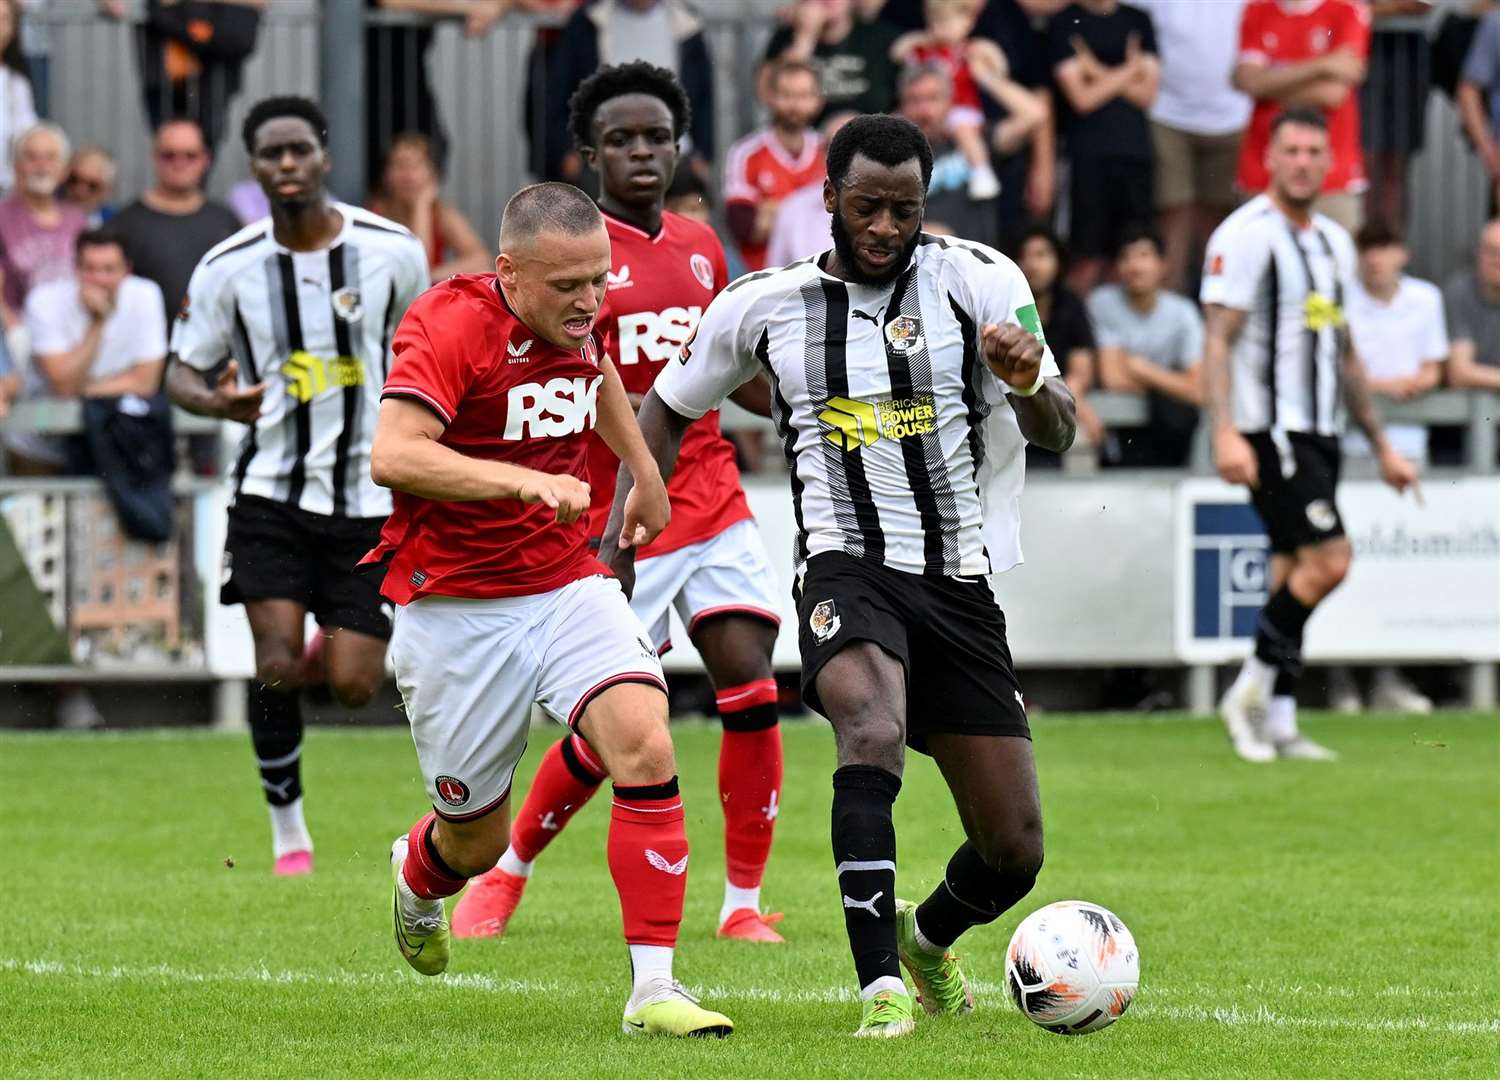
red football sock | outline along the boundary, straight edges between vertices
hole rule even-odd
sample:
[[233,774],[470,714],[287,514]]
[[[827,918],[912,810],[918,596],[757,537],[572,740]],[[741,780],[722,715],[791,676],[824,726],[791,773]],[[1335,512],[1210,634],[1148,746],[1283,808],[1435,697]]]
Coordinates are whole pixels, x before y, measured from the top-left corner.
[[431,837],[431,832],[436,822],[436,813],[429,813],[415,823],[408,836],[408,852],[401,871],[407,885],[419,898],[436,899],[457,894],[468,881],[445,863],[437,851]]
[[606,774],[602,765],[583,739],[574,733],[550,746],[545,753],[525,799],[512,824],[510,846],[516,857],[529,864],[560,832],[575,813],[592,798]]
[[720,691],[716,696],[724,729],[719,762],[719,789],[725,820],[726,877],[731,885],[742,888],[759,887],[770,852],[783,774],[783,752],[776,705],[778,692],[775,680],[769,678]]
[[675,947],[684,905],[688,851],[684,812],[676,776],[665,783],[639,787],[615,786],[607,851],[610,870],[620,898],[626,944]]

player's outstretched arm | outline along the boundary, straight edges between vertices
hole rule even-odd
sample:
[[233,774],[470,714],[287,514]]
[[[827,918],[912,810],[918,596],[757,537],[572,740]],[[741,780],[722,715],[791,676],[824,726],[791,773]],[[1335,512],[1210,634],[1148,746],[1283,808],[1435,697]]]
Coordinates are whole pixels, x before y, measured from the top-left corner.
[[664,475],[642,435],[636,415],[612,362],[606,355],[601,355],[602,384],[599,393],[599,410],[596,430],[621,463],[621,491],[631,496],[628,503],[617,502],[622,508],[622,530],[629,543],[640,545],[649,543],[666,528],[670,517],[670,506],[666,491]]
[[1059,453],[1067,450],[1073,443],[1077,428],[1077,406],[1072,394],[1061,377],[1042,377],[1043,345],[1033,334],[1014,323],[985,325],[981,333],[981,347],[983,356],[994,375],[1004,383],[1022,433],[1028,442]]
[[430,409],[410,399],[392,397],[382,400],[371,451],[371,476],[378,485],[436,501],[458,502],[516,498],[528,503],[542,502],[556,511],[556,521],[571,523],[588,510],[590,499],[588,484],[569,474],[548,474],[505,463],[469,457],[439,442],[446,426]]
[[[673,473],[683,437],[693,420],[677,413],[664,403],[653,388],[646,396],[636,417],[643,441],[655,463],[656,472],[665,484]],[[627,503],[633,488],[633,475],[622,465],[618,475],[615,499],[602,534],[599,557],[613,571],[628,595],[633,591],[635,545],[620,542],[627,517]]]

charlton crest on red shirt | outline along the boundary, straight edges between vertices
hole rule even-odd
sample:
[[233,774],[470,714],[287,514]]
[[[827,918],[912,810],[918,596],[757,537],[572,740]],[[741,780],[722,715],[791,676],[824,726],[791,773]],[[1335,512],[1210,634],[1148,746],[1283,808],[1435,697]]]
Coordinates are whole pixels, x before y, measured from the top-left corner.
[[[667,363],[690,341],[710,301],[728,284],[727,264],[721,244],[709,227],[667,211],[655,237],[606,213],[604,218],[611,238],[613,267],[608,277],[607,310],[598,327],[605,351],[611,356],[628,393],[644,396]],[[668,491],[672,509],[671,523],[658,539],[638,553],[644,559],[706,540],[752,515],[742,492],[733,447],[719,430],[718,413],[712,411],[687,429]],[[590,439],[591,532],[601,534],[613,500],[619,461],[596,434]]]
[[[429,290],[410,306],[393,339],[394,360],[382,396],[416,401],[446,425],[440,442],[466,455],[586,480],[589,441],[597,422],[599,393],[603,379],[596,342],[591,336],[577,349],[558,348],[539,337],[508,309],[493,274],[457,276]],[[380,544],[364,562],[389,561],[382,594],[400,604],[426,594],[481,598],[545,593],[591,574],[606,572],[589,551],[586,517],[568,526],[557,523],[552,508],[515,499],[444,503],[396,491],[393,511],[382,532]]]

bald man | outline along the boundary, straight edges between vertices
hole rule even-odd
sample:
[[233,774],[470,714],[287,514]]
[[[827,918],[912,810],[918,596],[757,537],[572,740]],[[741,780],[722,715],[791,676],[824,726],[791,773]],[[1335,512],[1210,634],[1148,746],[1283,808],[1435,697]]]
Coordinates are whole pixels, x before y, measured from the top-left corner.
[[625,512],[625,538],[644,545],[664,529],[670,515],[665,485],[640,433],[621,381],[594,333],[611,264],[609,238],[599,210],[578,188],[553,182],[521,189],[505,207],[495,274],[455,276],[421,296],[400,322],[374,439],[371,475],[394,492],[394,511],[367,562],[384,565],[383,595],[398,605],[391,654],[433,809],[393,844],[395,938],[404,957],[421,974],[438,974],[447,967],[451,935],[443,900],[495,865],[508,844],[510,790],[535,703],[578,733],[614,781],[607,855],[620,900],[634,983],[621,1025],[626,1034],[729,1035],[731,1020],[701,1007],[673,979],[672,960],[684,903],[688,850],[659,659],[621,590],[589,549],[587,462],[590,431],[596,431],[640,485]]

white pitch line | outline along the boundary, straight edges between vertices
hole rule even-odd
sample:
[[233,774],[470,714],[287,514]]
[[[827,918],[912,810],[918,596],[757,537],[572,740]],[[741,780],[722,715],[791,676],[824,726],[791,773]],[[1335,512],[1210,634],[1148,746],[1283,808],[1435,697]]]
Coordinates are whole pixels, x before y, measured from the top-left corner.
[[[429,980],[400,972],[354,973],[325,973],[257,968],[211,972],[185,970],[168,965],[98,966],[62,963],[55,961],[0,958],[0,973],[114,980],[150,980],[183,983],[243,983],[269,985],[308,985],[338,987],[407,987],[460,988],[507,995],[554,994],[579,985],[551,981],[504,978],[474,973],[448,975]],[[1419,1017],[1288,1016],[1263,1006],[1214,1008],[1157,1004],[1147,1001],[1133,1006],[1130,1015],[1178,1021],[1211,1023],[1234,1027],[1280,1027],[1330,1031],[1421,1032],[1464,1035],[1500,1033],[1500,1018],[1478,1021],[1443,1021]],[[748,1000],[792,1004],[841,1004],[855,1001],[855,991],[846,987],[800,989],[732,986],[692,988],[708,1000]],[[976,991],[1004,1001],[1004,987],[976,980],[972,984]]]

